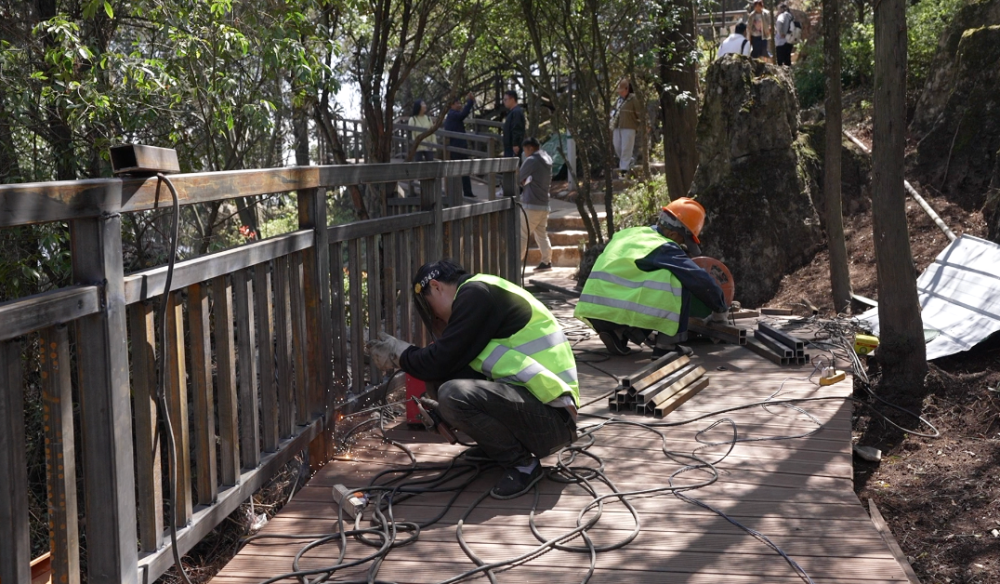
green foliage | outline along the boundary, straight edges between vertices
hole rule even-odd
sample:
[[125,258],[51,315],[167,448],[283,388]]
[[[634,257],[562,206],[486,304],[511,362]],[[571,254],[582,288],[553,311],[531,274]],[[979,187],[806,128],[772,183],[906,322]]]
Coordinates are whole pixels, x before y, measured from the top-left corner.
[[[969,0],[920,0],[907,6],[908,43],[907,86],[911,100],[916,99],[926,80],[932,60],[939,50],[938,44],[941,36],[958,11]],[[873,15],[869,10],[862,21],[847,19],[842,24],[841,37],[842,83],[845,90],[872,86],[874,79],[874,30]],[[825,95],[825,76],[823,70],[823,38],[813,38],[801,48],[802,52],[793,72],[800,101],[802,107],[810,107],[822,101]],[[852,13],[842,12],[846,16]]]
[[907,14],[908,38],[908,71],[907,86],[912,93],[921,91],[927,78],[932,60],[939,50],[939,40],[962,6],[968,3],[968,0],[923,0],[908,7]]
[[653,176],[649,182],[638,182],[632,185],[615,197],[613,206],[616,225],[618,229],[655,224],[661,207],[669,203],[671,199],[667,192],[666,177],[661,174]]

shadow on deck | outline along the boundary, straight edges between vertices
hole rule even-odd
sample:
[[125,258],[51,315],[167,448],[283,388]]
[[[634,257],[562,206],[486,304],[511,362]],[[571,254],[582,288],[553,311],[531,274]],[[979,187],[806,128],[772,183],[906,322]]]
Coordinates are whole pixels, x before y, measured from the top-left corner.
[[[840,583],[908,581],[852,490],[851,403],[840,399],[803,403],[802,407],[820,426],[803,414],[784,407],[744,409],[689,424],[659,428],[665,438],[636,425],[607,425],[594,432],[595,441],[588,451],[602,458],[606,474],[622,492],[668,485],[669,476],[683,465],[664,455],[663,448],[716,460],[728,447],[699,444],[695,435],[723,417],[734,421],[741,439],[759,439],[740,443],[716,467],[720,476],[713,484],[687,493],[768,537],[817,582]],[[804,581],[779,554],[717,514],[668,494],[629,499],[638,513],[639,526],[621,503],[608,501],[598,523],[587,532],[598,547],[621,541],[638,528],[638,536],[622,548],[599,552],[591,582],[788,583]],[[469,509],[499,477],[498,468],[485,471],[449,506],[452,493],[425,494],[394,505],[396,521],[427,522],[443,513],[439,521],[420,530],[418,542],[392,550],[378,571],[378,582],[443,582],[476,568],[457,542],[455,529],[464,513],[463,534],[470,548],[486,563],[528,554],[539,545],[529,525],[532,508],[541,539],[553,538],[575,527],[580,512],[594,499],[580,485],[544,480],[539,483],[537,501],[530,494],[508,502],[485,497],[474,509]],[[662,422],[677,422],[733,406],[764,400],[781,389],[775,399],[798,397],[845,397],[851,394],[850,382],[821,388],[807,379],[813,367],[779,367],[738,346],[694,343],[695,360],[709,372],[711,384]],[[337,508],[330,493],[336,483],[359,487],[384,470],[407,467],[410,459],[398,448],[370,438],[353,449],[351,459],[330,463],[263,529],[262,534],[324,534],[336,531]],[[582,413],[608,417],[606,394],[617,385],[612,377],[628,374],[648,362],[649,351],[608,360],[599,340],[575,336],[581,385]],[[215,579],[217,584],[258,582],[292,570],[294,557],[310,539],[263,539],[249,543]],[[583,582],[590,564],[589,553],[555,550],[495,576],[501,582]],[[387,434],[408,446],[421,464],[445,464],[463,449],[403,427]],[[337,564],[340,550],[336,541],[305,554],[299,566],[304,570]],[[375,552],[373,548],[349,539],[344,561],[358,560]],[[371,563],[337,572],[334,580],[365,580]],[[733,426],[722,424],[701,436],[706,442],[731,439]],[[677,477],[675,485],[702,481],[708,474],[696,472]],[[564,302],[553,311],[568,324],[573,307]],[[647,423],[659,421],[630,414],[615,414],[618,419]],[[580,427],[601,423],[606,418],[581,416]],[[802,434],[814,430],[808,437],[780,440],[766,438]],[[611,492],[607,485],[594,484],[600,494]],[[552,456],[542,461],[549,467],[556,462]],[[582,546],[579,537],[568,544]]]

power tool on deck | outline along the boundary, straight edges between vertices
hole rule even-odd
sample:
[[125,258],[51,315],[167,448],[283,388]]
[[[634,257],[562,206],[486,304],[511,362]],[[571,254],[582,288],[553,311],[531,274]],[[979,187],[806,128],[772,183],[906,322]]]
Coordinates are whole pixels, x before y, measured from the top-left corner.
[[409,398],[417,405],[418,417],[428,431],[436,432],[445,438],[451,444],[457,443],[457,438],[453,430],[443,419],[438,412],[438,403],[427,397],[422,396],[418,398],[414,397]]

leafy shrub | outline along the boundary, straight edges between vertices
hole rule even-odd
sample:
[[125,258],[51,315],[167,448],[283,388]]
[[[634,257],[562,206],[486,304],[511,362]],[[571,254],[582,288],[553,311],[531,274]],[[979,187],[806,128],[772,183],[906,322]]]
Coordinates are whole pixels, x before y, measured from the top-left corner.
[[[908,46],[908,71],[907,86],[913,100],[922,88],[927,77],[931,63],[937,51],[940,37],[957,12],[969,0],[921,0],[907,6]],[[845,90],[861,87],[872,87],[874,78],[874,31],[873,14],[867,11],[862,21],[848,20],[842,23],[841,39],[842,83]],[[823,73],[823,42],[821,37],[816,37],[805,43],[793,73],[801,106],[807,108],[821,102],[825,96],[825,77]]]
[[620,230],[638,226],[651,225],[655,223],[661,207],[669,203],[671,199],[667,191],[666,179],[664,175],[654,175],[649,182],[638,182],[615,196],[613,206],[616,228]]
[[907,83],[909,91],[920,93],[927,78],[932,60],[937,53],[939,40],[947,27],[954,19],[959,10],[969,0],[923,0],[908,7],[907,12],[908,40],[908,74]]

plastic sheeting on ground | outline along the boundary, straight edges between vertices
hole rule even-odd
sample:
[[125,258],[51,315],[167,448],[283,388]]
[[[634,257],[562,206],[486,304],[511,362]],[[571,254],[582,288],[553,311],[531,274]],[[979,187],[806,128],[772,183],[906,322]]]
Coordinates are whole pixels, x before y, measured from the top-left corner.
[[[931,360],[968,350],[1000,329],[1000,245],[975,237],[963,235],[951,243],[918,278],[917,284],[924,328],[929,332],[927,346],[927,359]],[[872,323],[875,333],[878,334],[878,308],[863,313],[860,318]]]

